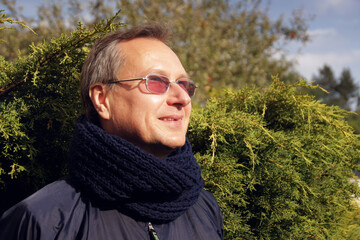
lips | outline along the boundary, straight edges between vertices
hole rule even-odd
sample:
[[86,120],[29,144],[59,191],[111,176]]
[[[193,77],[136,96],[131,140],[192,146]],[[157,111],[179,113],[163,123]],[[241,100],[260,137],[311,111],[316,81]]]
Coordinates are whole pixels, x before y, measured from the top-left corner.
[[170,124],[170,126],[180,127],[182,126],[182,122],[183,116],[181,115],[173,115],[169,116],[166,116],[158,118],[164,123]]
[[158,119],[165,121],[175,121],[182,120],[182,116],[167,116],[165,117],[161,117]]
[[168,118],[160,118],[161,120],[166,121],[176,121],[180,119]]

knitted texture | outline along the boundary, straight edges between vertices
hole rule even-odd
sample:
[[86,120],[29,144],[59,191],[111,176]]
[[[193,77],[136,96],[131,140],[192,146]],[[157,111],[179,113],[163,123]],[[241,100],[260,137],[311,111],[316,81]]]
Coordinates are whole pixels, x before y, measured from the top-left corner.
[[78,120],[69,153],[69,173],[72,180],[80,190],[90,196],[92,200],[101,201],[104,205],[116,207],[119,211],[136,219],[155,222],[168,222],[174,220],[195,203],[203,186],[200,168],[193,155],[190,143],[186,140],[185,146],[176,149],[169,157],[162,159],[156,158],[151,154],[144,152],[140,148],[117,136],[108,134],[101,128],[87,120],[85,116],[81,116]]

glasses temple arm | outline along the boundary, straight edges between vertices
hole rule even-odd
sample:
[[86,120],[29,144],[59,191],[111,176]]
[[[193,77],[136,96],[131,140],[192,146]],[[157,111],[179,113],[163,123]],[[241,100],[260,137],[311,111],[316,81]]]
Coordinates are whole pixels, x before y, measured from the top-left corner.
[[142,80],[146,80],[146,78],[136,78],[132,79],[120,80],[111,80],[106,83],[115,83],[126,82],[131,81]]

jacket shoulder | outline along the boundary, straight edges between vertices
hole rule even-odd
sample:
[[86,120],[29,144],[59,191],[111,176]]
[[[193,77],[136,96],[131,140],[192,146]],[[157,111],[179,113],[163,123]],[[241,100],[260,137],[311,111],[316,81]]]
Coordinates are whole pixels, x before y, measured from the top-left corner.
[[214,217],[221,218],[221,222],[222,220],[222,214],[219,206],[216,199],[213,194],[203,189],[200,193],[198,204],[199,207],[203,208],[211,213]]
[[[80,203],[80,194],[75,191],[75,189],[64,180],[60,180],[52,183],[44,187],[27,198],[15,205],[4,213],[0,220],[0,239],[13,239],[17,239],[15,236],[21,239],[41,239],[52,239],[63,226],[68,214],[74,209],[74,203]],[[77,208],[81,207],[81,203]]]
[[[197,227],[200,231],[202,227],[204,236],[208,232],[215,231],[217,236],[219,236],[222,240],[224,237],[224,230],[222,213],[217,201],[213,194],[203,189],[200,194],[199,198],[195,205],[191,208],[191,212],[194,214],[192,218],[190,219],[196,219],[194,215],[199,218],[196,223]],[[213,234],[213,239],[217,239]]]

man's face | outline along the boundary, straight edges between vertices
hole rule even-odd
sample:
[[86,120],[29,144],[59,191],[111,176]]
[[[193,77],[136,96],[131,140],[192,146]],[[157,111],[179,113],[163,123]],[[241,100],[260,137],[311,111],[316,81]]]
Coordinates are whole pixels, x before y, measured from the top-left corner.
[[[119,136],[131,142],[144,150],[158,157],[164,157],[170,154],[173,149],[184,145],[191,111],[191,100],[187,92],[177,84],[172,83],[166,94],[154,94],[149,92],[146,88],[144,79],[139,81],[123,82],[115,86],[106,96],[109,108],[109,115],[108,119],[102,119],[101,122],[104,129],[111,134]],[[186,72],[176,54],[167,46],[159,40],[148,38],[138,38],[130,41],[123,42],[118,45],[124,55],[126,60],[116,76],[118,80],[144,77],[148,74],[158,74],[166,76],[172,82],[178,79],[188,77]]]

